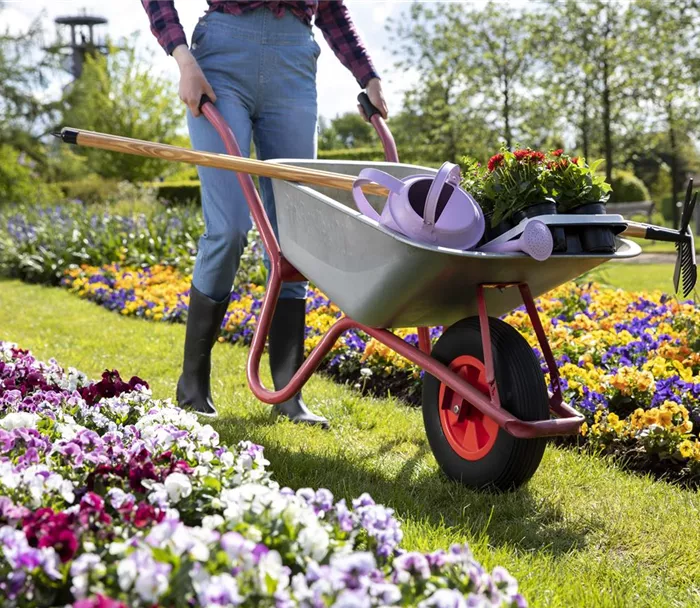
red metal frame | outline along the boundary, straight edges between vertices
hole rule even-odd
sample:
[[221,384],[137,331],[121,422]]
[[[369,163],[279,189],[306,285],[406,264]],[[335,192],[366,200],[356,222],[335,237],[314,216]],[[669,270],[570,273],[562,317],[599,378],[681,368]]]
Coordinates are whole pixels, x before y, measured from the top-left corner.
[[[350,329],[359,329],[421,368],[460,395],[485,415],[495,420],[499,426],[515,437],[524,438],[570,434],[577,433],[584,417],[562,401],[556,365],[528,286],[521,283],[479,285],[477,292],[483,349],[490,392],[490,400],[453,371],[430,356],[430,342],[429,329],[425,327],[418,328],[419,346],[415,347],[386,329],[371,328],[344,316],[333,325],[306,359],[285,388],[273,392],[265,388],[260,379],[260,364],[282,282],[306,279],[284,258],[251,176],[247,174],[236,173],[270,261],[270,274],[257,325],[253,337],[247,365],[247,379],[252,392],[259,400],[269,404],[281,403],[295,395],[309,379],[342,334]],[[518,285],[522,298],[532,322],[550,373],[554,389],[549,408],[560,418],[540,421],[523,421],[501,408],[496,383],[484,289],[512,287]],[[232,130],[211,102],[203,103],[202,111],[223,139],[228,153],[239,157],[241,153]],[[398,156],[392,135],[380,115],[374,115],[371,120],[384,146],[386,157],[389,162],[398,162]]]

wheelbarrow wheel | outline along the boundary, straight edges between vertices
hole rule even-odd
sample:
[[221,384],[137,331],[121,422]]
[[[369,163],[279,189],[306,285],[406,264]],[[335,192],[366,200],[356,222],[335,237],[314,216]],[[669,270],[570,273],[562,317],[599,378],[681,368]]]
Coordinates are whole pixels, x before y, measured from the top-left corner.
[[[546,448],[547,438],[518,439],[498,427],[495,421],[485,416],[433,376],[425,372],[422,400],[423,416],[427,437],[433,453],[443,472],[450,478],[472,488],[502,491],[513,490],[527,482],[538,468]],[[519,419],[528,421],[549,419],[549,400],[543,372],[535,355],[525,338],[511,326],[495,318],[489,319],[497,387],[502,407]],[[433,348],[432,356],[468,381],[485,395],[489,394],[486,376],[479,320],[474,317],[460,321],[446,330]]]

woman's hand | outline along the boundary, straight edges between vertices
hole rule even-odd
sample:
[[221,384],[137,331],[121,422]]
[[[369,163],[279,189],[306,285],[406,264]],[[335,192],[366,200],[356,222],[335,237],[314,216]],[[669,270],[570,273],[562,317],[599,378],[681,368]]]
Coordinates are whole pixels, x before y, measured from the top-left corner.
[[[381,116],[385,119],[388,117],[388,109],[384,98],[380,79],[376,78],[372,78],[366,85],[366,92],[372,104],[378,109]],[[368,119],[362,107],[358,104],[358,110],[365,120],[369,120]]]
[[186,104],[195,117],[200,116],[199,106],[202,96],[205,94],[210,98],[212,102],[216,102],[216,96],[212,88],[194,57],[186,45],[181,45],[173,50],[173,56],[177,61],[180,72],[179,95],[180,99]]

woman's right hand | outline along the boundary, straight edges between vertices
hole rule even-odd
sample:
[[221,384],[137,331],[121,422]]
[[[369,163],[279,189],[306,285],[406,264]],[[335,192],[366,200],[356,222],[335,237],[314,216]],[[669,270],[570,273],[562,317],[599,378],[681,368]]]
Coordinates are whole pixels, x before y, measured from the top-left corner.
[[186,104],[194,116],[198,117],[200,114],[199,106],[202,96],[206,94],[210,98],[212,102],[216,102],[216,96],[212,88],[194,57],[186,45],[180,45],[173,52],[173,56],[177,61],[180,72],[179,95],[180,99]]

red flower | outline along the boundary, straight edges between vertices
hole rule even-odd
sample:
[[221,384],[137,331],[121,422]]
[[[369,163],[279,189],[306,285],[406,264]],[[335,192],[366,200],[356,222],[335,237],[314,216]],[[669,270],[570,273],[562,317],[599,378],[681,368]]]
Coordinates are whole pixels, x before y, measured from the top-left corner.
[[551,170],[564,170],[569,166],[570,162],[567,158],[562,158],[557,161],[548,163],[547,168]]
[[564,152],[564,150],[562,149],[559,149],[555,150],[551,153],[553,157],[554,156],[557,157],[561,156]]
[[142,502],[137,507],[133,519],[133,524],[138,528],[142,528],[152,523],[160,523],[164,517],[165,513],[157,509],[153,505]]
[[81,396],[89,405],[93,405],[101,399],[118,396],[125,392],[133,391],[140,385],[149,388],[148,383],[135,376],[130,379],[128,383],[124,382],[116,370],[111,371],[107,370],[102,375],[102,380],[79,389]]
[[544,161],[545,157],[544,153],[538,151],[534,151],[529,149],[523,150],[517,150],[514,152],[515,160],[528,163],[537,164]]
[[579,159],[579,157],[578,156],[571,158],[571,162],[574,164],[577,164]]
[[50,530],[48,534],[41,539],[38,544],[39,548],[52,547],[59,556],[62,562],[65,563],[69,561],[74,557],[78,547],[78,540],[74,532],[69,528],[55,528]]
[[46,507],[39,509],[32,513],[29,513],[23,520],[23,530],[30,546],[37,547],[38,543],[40,537],[47,532],[54,514],[53,509]]
[[152,462],[148,462],[143,465],[131,468],[129,472],[129,484],[132,490],[139,492],[145,492],[146,488],[142,484],[143,479],[148,479],[158,481],[159,477],[155,468]]
[[190,474],[193,470],[191,466],[187,462],[183,460],[178,460],[170,465],[169,469],[168,474],[178,472],[185,474]]
[[23,530],[30,546],[40,548],[53,547],[63,563],[73,558],[78,548],[78,539],[72,528],[74,521],[73,516],[62,512],[56,513],[50,508],[42,508],[24,518],[23,523]]
[[78,515],[78,519],[82,525],[86,526],[90,524],[91,519],[96,523],[98,522],[109,526],[112,522],[111,516],[104,511],[105,504],[103,499],[99,495],[89,492],[81,499],[80,507],[80,511]]
[[504,154],[497,154],[492,156],[488,162],[487,169],[492,172],[499,166],[500,166],[504,158]]
[[92,598],[80,600],[76,601],[73,605],[73,608],[128,608],[127,605],[119,601],[98,594],[98,595]]
[[93,491],[96,485],[108,488],[115,483],[109,478],[113,477],[120,478],[127,478],[127,468],[122,464],[115,466],[104,464],[97,466],[95,470],[89,474],[86,483],[87,489]]

